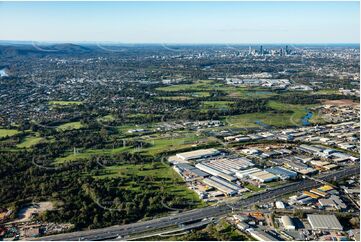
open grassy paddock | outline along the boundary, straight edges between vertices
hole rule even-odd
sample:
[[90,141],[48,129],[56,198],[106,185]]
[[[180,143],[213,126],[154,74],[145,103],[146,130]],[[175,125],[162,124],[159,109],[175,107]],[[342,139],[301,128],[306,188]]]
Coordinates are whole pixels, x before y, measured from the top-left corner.
[[100,122],[110,122],[115,120],[116,119],[113,115],[109,114],[110,115],[107,115],[97,118],[97,121]]
[[59,106],[64,106],[75,105],[79,105],[83,103],[84,102],[78,101],[59,101],[53,100],[55,101],[51,101],[47,102],[50,104],[48,105]]
[[[303,125],[301,119],[309,112],[310,108],[316,107],[318,105],[301,105],[287,104],[275,101],[271,101],[267,103],[269,107],[276,111],[259,112],[255,113],[250,113],[232,116],[225,117],[226,123],[230,126],[234,128],[249,128],[262,126],[264,124],[270,126],[280,127],[297,126]],[[313,117],[308,121],[311,123],[321,123],[322,119],[319,117],[317,112],[313,112]]]
[[0,128],[0,138],[10,137],[15,135],[19,133],[20,133],[20,131],[12,129],[4,129]]
[[69,162],[81,159],[89,159],[93,156],[102,155],[111,155],[124,152],[125,151],[129,151],[131,147],[126,146],[124,147],[117,147],[113,149],[93,149],[79,150],[78,153],[73,154],[75,153],[73,151],[69,151],[69,152],[64,155],[66,156],[56,158],[54,165],[55,164],[60,164],[65,162]]
[[168,92],[191,91],[197,91],[214,90],[214,82],[210,80],[200,80],[190,84],[182,84],[172,85],[164,87],[160,87],[155,90],[161,91]]
[[[225,93],[229,98],[253,99],[254,98],[267,98],[273,96],[278,95],[277,92],[261,87],[240,87],[226,84],[220,81],[208,80],[199,80],[189,84],[179,84],[162,87],[155,89],[162,92],[173,93],[175,94],[175,96],[167,97],[156,97],[158,98],[162,98],[174,100],[181,100],[185,97],[189,95],[195,97],[206,97],[210,96],[210,92],[215,91],[221,91]],[[182,95],[178,94],[183,91]]]
[[197,144],[198,141],[202,139],[202,138],[198,136],[193,133],[181,133],[176,135],[169,133],[166,135],[164,135],[153,138],[148,138],[144,140],[152,145],[149,147],[144,148],[139,151],[140,152],[153,156],[155,156],[165,152],[173,151],[186,148],[189,148]]
[[210,109],[214,108],[221,109],[223,108],[226,109],[230,107],[230,105],[234,103],[233,101],[205,101],[203,102],[202,103],[202,108],[206,109]]
[[[158,162],[149,163],[143,164],[131,164],[111,166],[105,167],[98,175],[94,176],[97,179],[115,178],[128,177],[147,177],[147,184],[162,187],[168,192],[175,196],[199,203],[200,206],[202,204],[198,197],[196,193],[187,188],[182,178],[169,166],[158,161]],[[130,182],[119,188],[124,189],[128,189],[137,191],[140,189],[138,183]]]
[[[312,105],[314,104],[309,105],[293,104],[287,104],[279,102],[274,101],[270,101],[268,104],[271,108],[276,110],[283,111],[288,111],[293,112],[291,117],[290,118],[292,119],[292,123],[297,123],[295,124],[301,125],[301,119],[309,112],[311,108],[317,107],[319,105]],[[309,121],[312,123],[317,123],[322,121],[323,120],[319,117],[317,112],[313,112],[313,116],[312,117]]]
[[269,112],[264,112],[262,113],[254,113],[244,114],[226,117],[226,123],[232,128],[248,128],[259,127],[261,126],[255,122],[260,122],[267,125],[271,126],[282,127],[295,125],[291,122],[291,114],[284,114]]
[[30,148],[35,145],[41,142],[44,139],[41,137],[31,136],[27,136],[22,142],[16,145],[17,148]]
[[189,100],[193,99],[193,98],[189,96],[184,96],[181,95],[177,96],[160,96],[156,97],[156,99],[165,100]]
[[59,126],[57,128],[58,131],[65,131],[69,130],[78,129],[82,128],[84,126],[79,122],[68,122],[70,123],[66,123]]

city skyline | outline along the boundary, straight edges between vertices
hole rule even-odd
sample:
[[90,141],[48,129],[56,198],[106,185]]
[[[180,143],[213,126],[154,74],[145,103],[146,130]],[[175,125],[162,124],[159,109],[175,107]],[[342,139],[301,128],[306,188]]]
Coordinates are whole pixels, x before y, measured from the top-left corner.
[[145,43],[198,44],[280,44],[286,43],[301,44],[318,44],[359,43],[359,2],[353,2],[189,2],[50,2],[0,2],[0,21],[11,23],[2,27],[1,40],[14,41],[74,42]]

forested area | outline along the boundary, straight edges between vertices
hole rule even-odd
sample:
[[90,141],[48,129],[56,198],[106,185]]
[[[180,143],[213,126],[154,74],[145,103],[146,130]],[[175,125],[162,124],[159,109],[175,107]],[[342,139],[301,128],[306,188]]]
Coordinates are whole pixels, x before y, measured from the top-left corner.
[[[32,152],[1,152],[0,157],[2,164],[0,168],[0,205],[12,207],[16,212],[24,205],[30,202],[49,200],[56,204],[56,209],[42,214],[39,219],[51,222],[68,222],[74,224],[76,229],[91,227],[92,228],[116,224],[130,223],[146,217],[150,217],[161,213],[170,211],[159,202],[163,201],[176,207],[183,208],[190,206],[180,198],[173,196],[161,186],[152,184],[152,177],[134,175],[130,177],[122,177],[98,179],[94,178],[105,166],[116,165],[143,164],[151,163],[153,159],[136,154],[124,153],[102,159],[92,159],[79,162],[71,163],[56,167],[35,165],[37,161],[32,161]],[[129,190],[124,187],[130,183],[138,184],[136,190]],[[157,169],[156,165],[152,168]]]

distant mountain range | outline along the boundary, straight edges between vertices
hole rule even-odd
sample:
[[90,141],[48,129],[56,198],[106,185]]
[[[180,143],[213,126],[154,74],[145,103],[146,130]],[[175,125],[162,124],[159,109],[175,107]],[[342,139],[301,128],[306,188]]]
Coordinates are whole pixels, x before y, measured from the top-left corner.
[[[122,50],[129,49],[127,50],[136,49],[144,49],[149,47],[158,48],[164,48],[164,44],[128,44],[106,43],[102,44],[101,47],[95,43],[83,43],[79,44],[69,43],[41,43],[26,41],[6,41],[0,40],[0,56],[6,58],[18,56],[38,57],[47,56],[57,56],[73,54],[74,55],[83,55],[109,52],[106,48],[117,50],[120,46]],[[188,48],[199,47],[203,48],[212,47],[224,47],[229,48],[229,45],[215,44],[167,44],[166,47],[172,46],[172,48]],[[348,47],[359,48],[359,44],[354,44],[350,43],[350,44],[302,44],[297,44],[298,47],[314,47],[319,48],[340,46],[338,47]],[[277,46],[283,46],[286,44],[264,44],[264,46],[276,47]],[[237,46],[245,48],[248,48],[250,45],[243,44],[236,45],[235,44],[231,46]],[[261,46],[260,45],[251,45],[253,47]]]
[[25,56],[35,56],[39,57],[40,56],[53,55],[76,54],[87,54],[95,50],[84,46],[73,44],[60,44],[44,45],[30,44],[32,45],[26,44],[15,44],[13,45],[0,45],[0,55],[4,57]]

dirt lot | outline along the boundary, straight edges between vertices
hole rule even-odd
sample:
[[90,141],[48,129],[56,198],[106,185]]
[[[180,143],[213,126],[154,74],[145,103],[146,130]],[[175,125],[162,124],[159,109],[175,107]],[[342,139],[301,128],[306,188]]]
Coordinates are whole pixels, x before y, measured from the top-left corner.
[[52,210],[54,208],[52,202],[40,202],[38,203],[30,204],[26,206],[21,209],[20,210],[18,214],[18,221],[16,222],[24,222],[30,220],[32,214],[36,213],[40,213],[48,210]]
[[355,106],[359,104],[359,103],[352,101],[354,100],[345,99],[342,99],[338,100],[325,100],[324,99],[323,104],[327,105],[344,106],[344,105],[351,106]]

